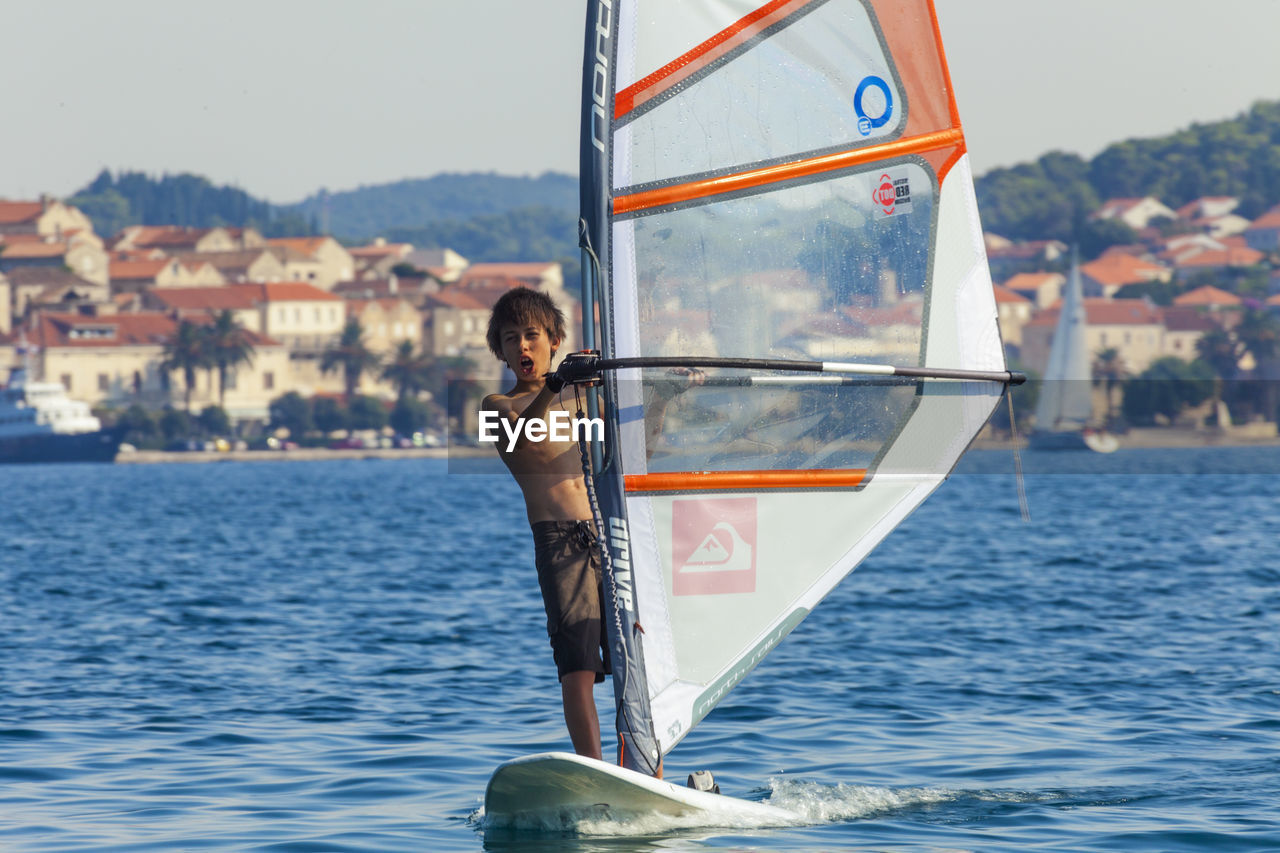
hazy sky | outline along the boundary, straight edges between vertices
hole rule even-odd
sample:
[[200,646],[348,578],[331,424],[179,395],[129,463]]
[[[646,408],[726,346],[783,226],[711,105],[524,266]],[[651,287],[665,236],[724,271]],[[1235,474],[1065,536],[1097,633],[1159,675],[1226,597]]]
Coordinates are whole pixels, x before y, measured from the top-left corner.
[[[585,0],[232,0],[201,4],[168,0],[68,0],[8,4],[0,62],[0,198],[71,194],[104,167],[158,173],[191,171],[280,203],[296,201],[322,187],[339,190],[450,171],[493,171],[513,175],[576,170],[579,81]],[[1028,160],[1055,148],[1092,156],[1112,140],[1165,134],[1189,124],[1234,116],[1258,99],[1280,99],[1280,0],[935,0],[976,172]]]

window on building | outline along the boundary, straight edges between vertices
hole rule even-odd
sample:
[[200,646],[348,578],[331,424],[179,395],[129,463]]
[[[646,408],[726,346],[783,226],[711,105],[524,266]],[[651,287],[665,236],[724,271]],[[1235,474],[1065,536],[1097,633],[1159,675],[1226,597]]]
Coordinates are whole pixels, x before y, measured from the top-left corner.
[[141,372],[135,371],[133,375],[132,385],[133,387],[133,393],[136,395],[141,394],[143,389],[143,378]]
[[229,370],[226,375],[223,386],[225,390],[235,390],[237,387],[237,372],[233,370]]
[[274,390],[274,373],[271,371],[265,371],[263,374],[263,386],[264,390]]
[[99,391],[104,392],[108,391],[110,387],[110,379],[108,374],[104,373],[100,373],[97,377],[97,386]]
[[60,378],[61,383],[68,392],[73,391],[72,382],[72,375],[68,373],[63,373]]

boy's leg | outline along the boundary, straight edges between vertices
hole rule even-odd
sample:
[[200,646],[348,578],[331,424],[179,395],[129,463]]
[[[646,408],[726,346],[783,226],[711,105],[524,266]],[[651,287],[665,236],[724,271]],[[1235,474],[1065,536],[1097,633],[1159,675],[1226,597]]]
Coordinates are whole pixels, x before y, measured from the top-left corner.
[[561,687],[565,719],[574,749],[577,754],[602,760],[600,731],[593,693],[596,673],[588,669],[566,673],[561,680]]

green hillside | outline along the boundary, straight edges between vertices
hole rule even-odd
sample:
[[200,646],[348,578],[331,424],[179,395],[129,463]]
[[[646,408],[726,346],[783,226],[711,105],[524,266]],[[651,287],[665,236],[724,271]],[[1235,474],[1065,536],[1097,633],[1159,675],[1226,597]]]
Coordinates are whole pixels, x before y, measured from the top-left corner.
[[576,214],[578,207],[578,182],[574,176],[549,172],[535,178],[507,176],[492,173],[440,174],[429,178],[413,179],[333,193],[319,192],[298,204],[281,208],[319,225],[322,229],[346,239],[362,240],[385,235],[392,229],[417,228],[445,221],[458,222],[497,215],[524,208],[548,208]]
[[1014,239],[1056,239],[1074,243],[1090,243],[1087,217],[1107,198],[1153,196],[1174,209],[1201,196],[1233,196],[1241,198],[1240,214],[1251,219],[1280,202],[1280,102],[1261,102],[1234,119],[1208,124],[1196,124],[1168,136],[1115,143],[1090,160],[1062,152],[1051,152],[1032,162],[990,171],[975,180],[984,229]]

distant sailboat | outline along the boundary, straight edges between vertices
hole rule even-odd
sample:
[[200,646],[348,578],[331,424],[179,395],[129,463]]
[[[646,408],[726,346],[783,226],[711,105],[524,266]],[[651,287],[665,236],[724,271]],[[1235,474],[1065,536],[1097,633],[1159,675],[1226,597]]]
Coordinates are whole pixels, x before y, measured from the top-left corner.
[[1036,426],[1030,437],[1030,448],[1040,450],[1092,450],[1105,453],[1113,452],[1119,448],[1118,437],[1094,425],[1092,391],[1091,359],[1086,340],[1087,323],[1078,260],[1073,262],[1063,298],[1035,415]]

